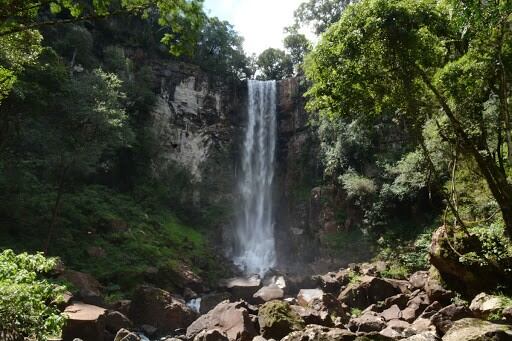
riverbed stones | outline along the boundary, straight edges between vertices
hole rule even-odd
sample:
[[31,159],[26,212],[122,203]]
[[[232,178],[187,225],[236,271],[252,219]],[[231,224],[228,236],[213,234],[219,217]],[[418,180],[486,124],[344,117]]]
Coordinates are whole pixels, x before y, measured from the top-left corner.
[[312,324],[331,327],[333,326],[333,322],[330,314],[326,311],[318,311],[312,308],[295,305],[291,305],[291,309],[295,311],[299,315],[306,325]]
[[151,325],[158,329],[158,333],[168,333],[180,328],[186,328],[194,321],[196,314],[192,309],[188,307],[184,301],[164,290],[149,286],[141,286],[135,291],[130,308],[130,316],[137,325]]
[[64,341],[71,341],[76,338],[80,338],[84,340],[104,341],[104,338],[106,310],[100,307],[80,302],[77,302],[65,308],[64,313],[67,318],[65,325],[63,329],[62,336]]
[[206,314],[201,316],[190,325],[185,332],[188,339],[192,339],[203,331],[217,329],[226,335],[229,341],[251,341],[253,337],[257,335],[257,333],[246,306],[245,302],[238,302],[232,303],[225,301],[217,305],[216,307]]
[[454,304],[452,304],[441,309],[435,314],[430,318],[430,320],[440,333],[443,334],[447,332],[453,325],[455,321],[462,319],[462,318],[471,317],[471,312],[466,306]]
[[512,327],[509,325],[498,324],[474,318],[465,318],[454,322],[452,326],[443,337],[441,341],[472,341],[495,340],[512,340]]
[[359,281],[349,284],[340,294],[338,298],[343,303],[352,308],[364,309],[370,305],[384,300],[389,297],[402,293],[402,292],[398,284],[386,279],[370,276],[363,276]]
[[362,315],[362,316],[350,319],[348,324],[348,328],[353,332],[366,333],[375,331],[379,332],[387,326],[385,321],[383,317],[376,313],[372,312],[368,312]]
[[338,341],[352,341],[356,340],[356,334],[348,330],[339,328],[331,328],[323,326],[315,325],[308,325],[304,330],[292,332],[280,341],[317,341],[321,340]]

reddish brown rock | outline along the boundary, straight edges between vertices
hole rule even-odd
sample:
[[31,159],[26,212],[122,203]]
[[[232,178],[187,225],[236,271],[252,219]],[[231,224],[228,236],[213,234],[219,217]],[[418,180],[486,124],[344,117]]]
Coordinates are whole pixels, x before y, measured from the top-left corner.
[[379,332],[387,326],[384,318],[375,313],[368,312],[357,318],[352,318],[349,322],[348,326],[351,331],[360,333],[361,332],[366,333],[375,331]]
[[326,311],[318,311],[312,308],[295,305],[291,305],[291,309],[295,311],[302,319],[306,325],[312,324],[331,327],[333,326],[333,322],[328,312]]
[[364,309],[370,305],[384,300],[389,297],[402,293],[402,292],[397,283],[389,280],[370,276],[365,276],[357,283],[351,283],[341,292],[338,298],[340,301],[352,308]]
[[86,273],[70,270],[65,270],[63,274],[58,278],[70,283],[78,290],[77,294],[80,299],[85,303],[95,305],[103,305],[103,301],[102,294],[103,286],[91,275]]
[[132,322],[129,320],[130,319],[120,312],[116,311],[108,311],[106,314],[105,322],[107,330],[114,334],[116,334],[119,330],[124,329],[128,329],[132,328]]
[[432,316],[430,320],[440,333],[443,334],[447,332],[453,325],[455,321],[471,316],[471,311],[467,307],[460,305],[452,304],[442,309],[437,313]]
[[205,315],[202,315],[187,328],[186,335],[188,339],[193,339],[199,334],[204,331],[216,329],[227,336],[228,340],[233,341],[251,341],[254,336],[257,335],[255,327],[244,302],[240,302],[230,303],[226,301],[219,304],[212,310]]
[[396,305],[394,305],[389,308],[385,310],[381,313],[381,316],[387,321],[398,319],[401,317],[401,313],[400,308]]
[[106,310],[100,307],[79,302],[77,302],[67,307],[64,312],[67,317],[66,323],[63,329],[62,336],[64,341],[71,341],[77,338],[87,340],[104,341],[105,325],[105,320]]
[[186,328],[195,320],[196,313],[191,310],[182,299],[175,296],[164,290],[148,286],[141,286],[135,291],[130,308],[130,318],[138,325],[151,325],[157,328],[159,333],[165,333],[174,331],[175,329]]

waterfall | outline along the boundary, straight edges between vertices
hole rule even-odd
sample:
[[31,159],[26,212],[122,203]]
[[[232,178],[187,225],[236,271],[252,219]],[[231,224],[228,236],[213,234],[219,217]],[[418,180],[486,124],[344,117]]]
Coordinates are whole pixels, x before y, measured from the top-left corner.
[[274,165],[276,141],[276,81],[260,81],[248,80],[248,117],[242,153],[242,172],[239,184],[241,198],[240,211],[236,232],[235,263],[243,269],[248,274],[256,273],[262,275],[275,265],[276,261],[273,214],[272,186],[274,175]]

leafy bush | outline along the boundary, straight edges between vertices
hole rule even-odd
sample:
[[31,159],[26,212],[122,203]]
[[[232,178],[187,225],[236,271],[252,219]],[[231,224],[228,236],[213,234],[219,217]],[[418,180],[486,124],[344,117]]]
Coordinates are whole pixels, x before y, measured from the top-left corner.
[[46,258],[41,254],[30,255],[26,253],[16,255],[13,250],[5,250],[0,255],[0,339],[6,341],[15,341],[28,339],[45,340],[51,336],[59,336],[64,321],[64,317],[55,306],[61,298],[64,287],[54,285],[40,276],[55,267],[56,260]]
[[343,187],[347,193],[348,197],[355,199],[356,201],[363,202],[368,198],[375,194],[377,190],[377,186],[375,184],[373,180],[358,174],[352,171],[350,171],[340,176],[341,182],[343,183]]

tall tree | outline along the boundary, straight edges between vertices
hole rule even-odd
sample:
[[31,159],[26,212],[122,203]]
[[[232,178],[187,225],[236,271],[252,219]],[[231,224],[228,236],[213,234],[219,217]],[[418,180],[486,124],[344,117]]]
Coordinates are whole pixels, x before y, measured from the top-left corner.
[[295,28],[306,26],[311,26],[316,34],[318,35],[324,32],[333,24],[339,20],[344,9],[346,6],[355,1],[351,0],[309,0],[303,3],[294,11],[295,23]]
[[284,40],[284,47],[288,52],[290,56],[292,63],[296,67],[296,71],[300,71],[305,55],[310,52],[312,48],[311,44],[304,34],[299,33],[295,30],[291,30]]
[[293,73],[293,64],[291,58],[283,51],[279,49],[272,48],[268,48],[259,55],[256,62],[258,69],[261,73],[257,76],[259,79],[270,80],[278,80],[283,79],[292,75]]
[[[309,109],[333,117],[369,117],[386,114],[405,119],[416,136],[420,145],[424,145],[421,129],[428,117],[446,118],[444,126],[439,125],[447,142],[459,147],[463,155],[473,158],[500,208],[508,235],[512,237],[512,184],[507,176],[510,169],[506,167],[502,135],[509,132],[508,102],[510,95],[507,74],[512,62],[512,47],[510,18],[512,13],[512,2],[482,1],[475,0],[446,2],[430,0],[365,0],[345,10],[340,21],[328,30],[308,60],[307,75],[314,83],[309,92]],[[490,120],[486,112],[492,103],[500,110],[497,120]]]

